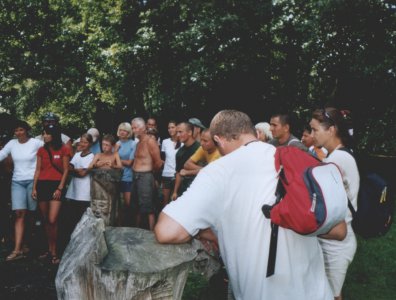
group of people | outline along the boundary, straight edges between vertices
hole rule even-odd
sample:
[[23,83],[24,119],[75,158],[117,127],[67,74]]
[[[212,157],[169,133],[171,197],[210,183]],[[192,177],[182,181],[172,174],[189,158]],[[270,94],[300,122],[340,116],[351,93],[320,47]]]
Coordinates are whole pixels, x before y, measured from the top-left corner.
[[[195,238],[211,245],[220,251],[221,257],[226,267],[235,299],[341,299],[341,291],[347,270],[356,250],[356,239],[351,226],[352,215],[348,212],[346,220],[346,237],[343,241],[333,240],[331,236],[319,237],[307,237],[283,228],[279,228],[278,262],[275,275],[270,279],[265,276],[271,227],[270,221],[261,214],[262,204],[274,204],[277,179],[274,163],[275,147],[294,146],[308,152],[320,160],[336,163],[340,168],[348,197],[356,210],[359,185],[359,175],[354,157],[342,148],[351,146],[351,138],[344,117],[337,109],[328,108],[314,111],[309,126],[305,128],[301,139],[292,134],[290,115],[286,114],[274,114],[269,121],[254,125],[246,114],[233,110],[224,110],[215,115],[207,129],[197,117],[182,122],[168,121],[168,138],[160,140],[156,120],[137,117],[118,126],[117,138],[107,133],[101,139],[97,128],[91,128],[73,143],[69,138],[61,133],[58,117],[50,112],[43,119],[43,131],[41,137],[33,138],[29,135],[30,126],[23,120],[15,124],[15,139],[8,142],[0,152],[0,161],[11,155],[14,166],[11,189],[12,208],[15,212],[15,226],[14,249],[5,260],[13,260],[24,257],[24,245],[23,240],[26,216],[38,206],[40,210],[48,241],[48,250],[40,256],[49,259],[54,264],[59,263],[57,248],[57,221],[63,198],[67,199],[71,223],[75,226],[90,203],[90,168],[122,169],[122,178],[119,186],[122,203],[118,221],[120,226],[138,226],[153,230],[159,243],[183,243]],[[159,210],[157,201],[160,190],[162,197]]]
[[266,274],[271,230],[270,220],[264,218],[260,208],[265,204],[272,205],[275,201],[275,192],[278,179],[274,164],[275,147],[284,146],[294,146],[309,152],[323,161],[336,163],[341,171],[348,198],[356,210],[359,185],[359,175],[356,163],[350,152],[341,150],[352,146],[349,125],[340,111],[334,108],[314,110],[310,123],[310,142],[305,136],[302,141],[291,134],[290,117],[286,114],[277,114],[272,116],[269,125],[259,124],[254,127],[249,117],[244,113],[233,110],[220,111],[212,120],[210,126],[210,133],[222,157],[201,170],[187,191],[164,208],[161,213],[154,231],[157,239],[161,243],[184,243],[194,238],[211,243],[220,249],[221,256],[226,267],[234,297],[240,299],[342,299],[341,292],[347,270],[356,252],[356,239],[351,225],[352,215],[348,210],[343,228],[344,239],[340,241],[329,234],[317,237],[302,236],[288,229],[279,228],[276,271],[272,277],[267,278]]

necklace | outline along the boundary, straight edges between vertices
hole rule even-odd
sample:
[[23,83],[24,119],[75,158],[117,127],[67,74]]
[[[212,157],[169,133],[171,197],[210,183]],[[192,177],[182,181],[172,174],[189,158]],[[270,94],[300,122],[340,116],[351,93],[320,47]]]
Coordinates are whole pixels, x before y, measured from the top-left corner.
[[244,144],[244,146],[246,146],[254,142],[258,142],[260,140],[256,139],[253,139],[255,140],[252,140]]

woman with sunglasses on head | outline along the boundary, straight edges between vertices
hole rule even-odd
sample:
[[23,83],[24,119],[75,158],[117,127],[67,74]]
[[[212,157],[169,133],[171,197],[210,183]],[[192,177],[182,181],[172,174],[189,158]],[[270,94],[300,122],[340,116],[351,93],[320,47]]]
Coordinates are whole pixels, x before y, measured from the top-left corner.
[[62,143],[60,128],[54,125],[49,125],[44,128],[43,135],[45,145],[40,148],[37,154],[37,161],[32,194],[32,197],[37,200],[44,224],[44,226],[48,241],[48,251],[39,257],[42,258],[49,258],[52,264],[58,264],[60,260],[57,255],[57,243],[58,217],[61,206],[62,192],[65,188],[66,181],[68,174],[69,161],[71,155],[70,148]]
[[16,138],[9,141],[0,152],[0,162],[9,156],[10,154],[13,161],[14,167],[11,185],[12,210],[15,211],[15,241],[14,250],[6,257],[6,261],[16,260],[25,257],[22,249],[24,232],[25,232],[25,218],[29,217],[28,212],[32,212],[36,210],[37,204],[31,197],[33,184],[33,180],[36,163],[36,155],[39,148],[43,145],[42,141],[30,137],[29,132],[31,128],[27,122],[23,121],[17,121],[14,126],[14,133]]
[[[344,186],[349,200],[355,209],[357,209],[357,199],[360,179],[356,162],[350,151],[343,151],[351,148],[352,142],[352,138],[348,132],[349,126],[340,111],[334,108],[314,110],[310,124],[315,146],[323,147],[328,150],[328,156],[322,161],[335,163],[339,168],[343,177]],[[346,218],[347,228],[347,235],[345,239],[340,241],[325,239],[319,239],[320,244],[324,255],[326,273],[335,299],[342,300],[341,292],[348,266],[352,262],[357,246],[356,238],[351,225],[352,215],[349,209]]]

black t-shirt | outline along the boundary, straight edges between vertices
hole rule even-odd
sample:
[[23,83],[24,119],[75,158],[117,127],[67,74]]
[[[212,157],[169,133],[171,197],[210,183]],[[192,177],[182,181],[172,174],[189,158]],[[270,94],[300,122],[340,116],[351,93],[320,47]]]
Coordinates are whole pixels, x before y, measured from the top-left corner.
[[180,172],[180,170],[182,170],[186,161],[193,155],[200,146],[200,143],[196,141],[189,147],[184,146],[179,149],[176,154],[176,172]]

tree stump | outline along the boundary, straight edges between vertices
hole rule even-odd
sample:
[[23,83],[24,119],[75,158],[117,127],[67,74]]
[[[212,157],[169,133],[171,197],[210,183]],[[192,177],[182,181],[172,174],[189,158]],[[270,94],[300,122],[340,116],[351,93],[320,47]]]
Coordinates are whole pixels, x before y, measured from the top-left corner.
[[[95,217],[90,208],[88,208],[72,235],[71,240],[65,251],[61,261],[55,281],[58,299],[70,300],[79,299],[92,299],[99,300],[118,299],[140,300],[147,299],[181,299],[184,287],[190,268],[199,255],[200,243],[196,241],[179,245],[163,245],[156,242],[154,234],[150,231],[137,228],[117,227],[105,227],[103,219]],[[214,261],[213,258],[201,257],[199,271],[204,273],[207,268],[210,274],[215,271],[216,267],[205,268],[201,261],[206,261],[207,265]]]
[[117,216],[117,206],[119,195],[119,190],[118,186],[122,176],[122,170],[114,169],[91,169],[91,207],[92,211],[97,218],[103,218],[105,226],[114,226]]

